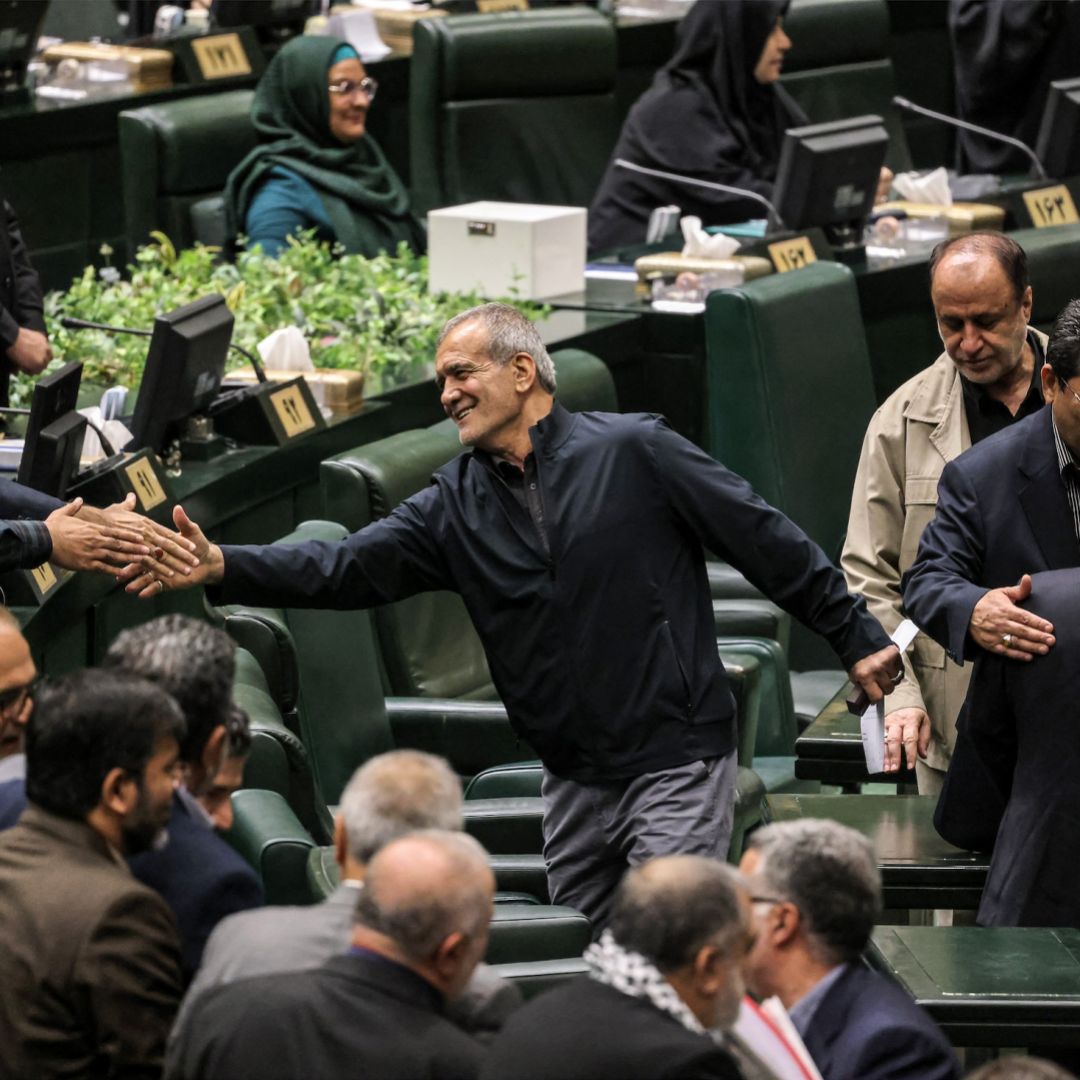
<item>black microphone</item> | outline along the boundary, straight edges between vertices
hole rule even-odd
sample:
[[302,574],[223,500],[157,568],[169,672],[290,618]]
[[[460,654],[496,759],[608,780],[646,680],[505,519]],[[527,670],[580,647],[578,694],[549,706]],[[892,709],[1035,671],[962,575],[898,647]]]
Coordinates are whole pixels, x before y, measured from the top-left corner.
[[954,127],[979,134],[993,141],[1005,143],[1022,151],[1032,162],[1038,179],[1050,179],[1034,150],[1018,139],[916,104],[901,96],[897,95],[892,98],[892,103],[901,109],[925,116]]
[[[60,325],[67,329],[96,329],[112,333],[127,334],[146,337],[152,337],[152,331],[100,323],[67,316],[60,319]],[[229,347],[244,356],[250,363],[259,382],[266,382],[267,378],[264,370],[259,360],[250,352],[230,341]]]
[[784,228],[783,223],[774,205],[762,195],[753,191],[712,181],[707,181],[674,173],[641,166],[619,157],[614,163],[617,167],[647,175],[670,180],[683,185],[701,187],[747,198],[761,204],[768,210],[772,220],[777,228]]

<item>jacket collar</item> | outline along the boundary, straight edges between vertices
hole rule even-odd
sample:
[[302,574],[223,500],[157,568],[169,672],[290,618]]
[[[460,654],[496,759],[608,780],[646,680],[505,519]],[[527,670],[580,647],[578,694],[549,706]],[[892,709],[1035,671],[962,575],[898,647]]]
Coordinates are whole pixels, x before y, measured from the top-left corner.
[[117,851],[113,849],[103,837],[83,821],[77,821],[56,815],[33,803],[29,803],[20,818],[20,824],[57,842],[91,851],[129,872],[127,864]]
[[843,971],[830,986],[814,1012],[813,1020],[803,1040],[822,1074],[828,1075],[828,1064],[830,1060],[830,1049],[833,1043],[842,1032],[848,1022],[849,1002],[858,991],[855,964],[846,964]]
[[353,983],[360,984],[393,997],[415,1007],[424,1008],[440,1014],[445,1012],[445,1000],[439,991],[418,974],[401,964],[368,950],[351,950],[333,957],[325,963],[325,969]]
[[529,433],[534,450],[553,451],[563,445],[570,436],[576,423],[577,415],[564,408],[556,398],[549,413],[531,428]]
[[1076,567],[1080,553],[1054,445],[1051,408],[1045,408],[1024,422],[1027,427],[1026,435],[1019,450],[1017,468],[1022,478],[1018,491],[1018,496],[1037,542],[1049,568]]

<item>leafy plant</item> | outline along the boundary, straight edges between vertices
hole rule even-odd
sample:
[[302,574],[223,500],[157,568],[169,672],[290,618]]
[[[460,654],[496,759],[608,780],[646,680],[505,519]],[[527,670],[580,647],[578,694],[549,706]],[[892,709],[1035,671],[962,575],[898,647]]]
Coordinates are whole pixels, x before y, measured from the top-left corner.
[[[414,256],[403,243],[395,254],[366,258],[314,240],[313,233],[291,241],[276,259],[257,250],[240,252],[235,263],[219,262],[217,249],[201,245],[178,252],[165,234],[153,233],[154,243],[139,248],[124,277],[115,267],[87,267],[66,292],[51,292],[45,299],[46,321],[57,364],[74,359],[84,361],[83,382],[138,387],[147,351],[146,338],[63,328],[59,320],[65,316],[147,330],[156,316],[215,291],[223,294],[236,319],[233,342],[251,351],[270,332],[288,325],[296,325],[308,341],[314,366],[364,371],[369,393],[427,377],[440,327],[452,315],[483,300],[478,294],[428,294],[426,256]],[[12,403],[27,401],[34,381],[24,377],[12,382]],[[509,297],[505,299],[533,318],[547,311],[541,305]],[[228,366],[243,367],[247,361],[231,352]]]

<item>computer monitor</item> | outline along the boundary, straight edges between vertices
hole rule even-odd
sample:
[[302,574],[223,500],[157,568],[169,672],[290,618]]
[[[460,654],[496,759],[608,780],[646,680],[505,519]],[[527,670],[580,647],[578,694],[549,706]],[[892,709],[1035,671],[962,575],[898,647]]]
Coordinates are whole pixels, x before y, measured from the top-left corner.
[[251,26],[263,44],[280,44],[292,37],[303,33],[308,18],[319,13],[319,4],[313,0],[213,0],[210,10],[211,23],[216,27],[223,28],[239,26]]
[[[24,446],[17,476],[18,482],[60,498],[77,467],[85,428],[85,421],[77,433],[73,431],[79,424],[68,425],[64,430],[73,432],[72,438],[78,441],[74,456],[74,468],[65,473],[65,464],[72,456],[67,447],[57,447],[55,438],[60,431],[52,426],[67,415],[75,413],[83,365],[79,362],[69,362],[56,371],[41,377],[35,384],[24,439]],[[42,439],[43,431],[52,429],[52,436]]]
[[191,414],[206,412],[218,391],[224,375],[226,358],[235,319],[221,296],[215,293],[156,318],[131,426],[133,438],[124,449],[148,448],[158,453],[163,452],[171,441],[182,434],[184,423]]
[[0,0],[0,100],[18,96],[29,97],[29,92],[25,89],[26,75],[29,62],[34,54],[49,4],[40,0]]
[[1034,151],[1049,178],[1062,179],[1080,174],[1080,78],[1070,78],[1051,82]]
[[888,145],[888,135],[881,116],[866,115],[848,119],[787,130],[782,146],[773,200],[780,222],[771,222],[771,227],[793,230],[822,227],[831,243],[841,246],[860,246],[862,226],[872,209]]

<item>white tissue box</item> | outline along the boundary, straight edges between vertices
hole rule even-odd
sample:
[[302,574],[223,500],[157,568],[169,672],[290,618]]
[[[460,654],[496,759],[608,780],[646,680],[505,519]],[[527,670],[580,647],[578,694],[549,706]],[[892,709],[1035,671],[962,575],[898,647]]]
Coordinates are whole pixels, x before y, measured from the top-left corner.
[[429,286],[430,292],[477,292],[488,298],[511,297],[536,300],[585,289],[586,210],[582,208],[483,201],[431,211],[428,215]]

